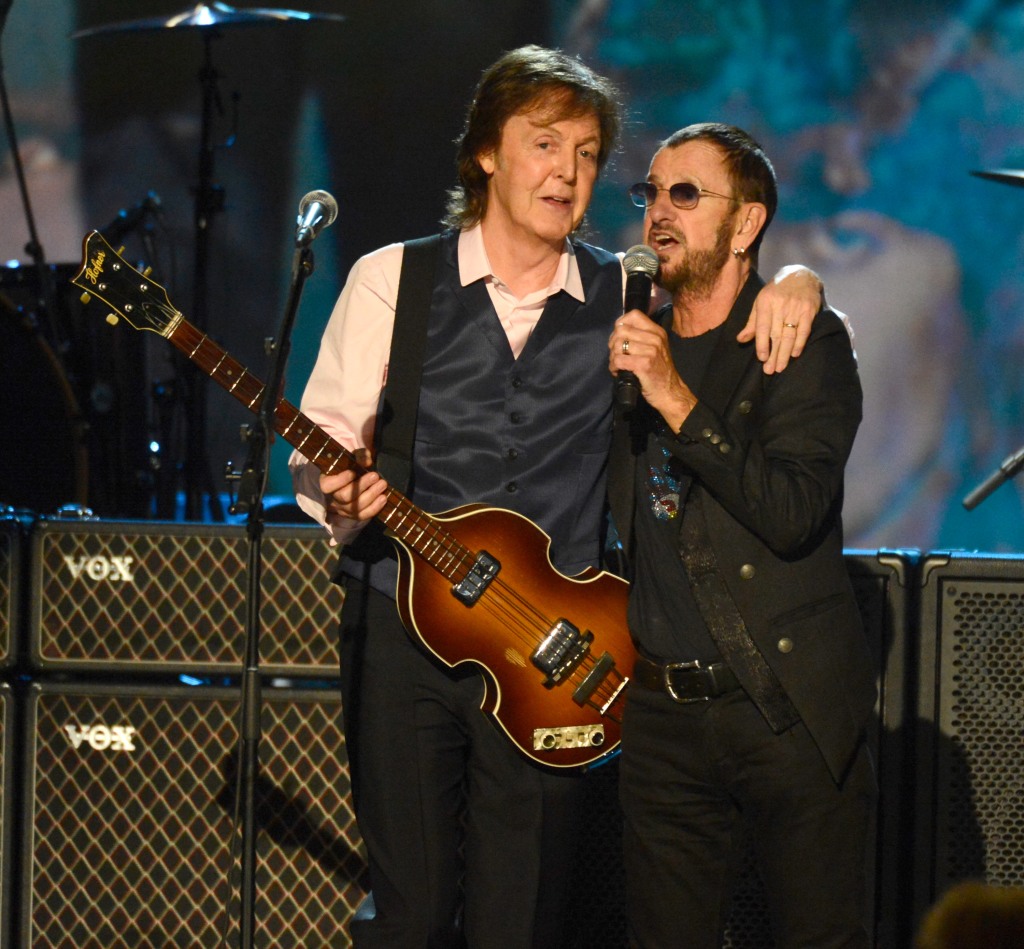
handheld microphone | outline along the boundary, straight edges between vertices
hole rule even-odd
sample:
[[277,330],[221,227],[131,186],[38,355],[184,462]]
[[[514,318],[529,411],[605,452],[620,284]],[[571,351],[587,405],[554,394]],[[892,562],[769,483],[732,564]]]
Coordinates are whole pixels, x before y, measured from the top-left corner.
[[155,192],[149,191],[143,200],[129,208],[120,210],[116,217],[98,231],[109,243],[116,244],[125,236],[139,227],[150,214],[159,213],[162,209],[161,200]]
[[[627,274],[624,299],[624,313],[636,309],[648,313],[650,305],[653,280],[659,269],[659,262],[656,253],[648,245],[638,244],[628,249],[623,258],[623,266]],[[616,402],[622,409],[631,409],[635,407],[640,388],[639,381],[633,372],[621,369],[616,375]]]
[[335,221],[338,211],[338,205],[333,196],[326,191],[316,190],[308,193],[301,199],[297,219],[296,246],[300,248],[308,246],[319,234],[324,229]]

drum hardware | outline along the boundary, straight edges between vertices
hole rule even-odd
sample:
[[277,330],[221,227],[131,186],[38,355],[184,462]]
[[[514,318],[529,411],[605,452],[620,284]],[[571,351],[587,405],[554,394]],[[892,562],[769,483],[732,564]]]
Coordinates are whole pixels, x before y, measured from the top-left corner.
[[[219,74],[213,65],[212,44],[227,29],[245,26],[299,24],[317,21],[342,21],[346,18],[340,14],[310,13],[295,10],[262,8],[239,9],[220,2],[202,3],[176,14],[111,23],[76,31],[71,36],[76,39],[113,34],[167,30],[198,31],[203,41],[203,60],[199,75],[202,97],[197,183],[194,189],[194,265],[193,298],[189,319],[202,330],[208,327],[209,252],[212,220],[225,209],[225,189],[213,182],[215,148],[233,146],[235,135],[231,134],[223,145],[217,147],[212,140],[213,109],[221,110],[218,86]],[[215,490],[207,456],[206,417],[206,385],[183,370],[180,389],[185,419],[184,458],[181,467],[185,491],[185,519],[202,521],[204,497],[211,518],[219,522],[225,519],[219,493]],[[166,477],[170,467],[165,463],[160,469]],[[175,364],[184,369],[180,358]]]

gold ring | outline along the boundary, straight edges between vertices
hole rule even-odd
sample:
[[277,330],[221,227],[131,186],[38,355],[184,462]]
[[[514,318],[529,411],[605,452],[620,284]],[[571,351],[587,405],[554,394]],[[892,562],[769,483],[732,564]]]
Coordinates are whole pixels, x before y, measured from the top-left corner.
[[628,339],[622,342],[621,347],[622,354],[627,355],[629,354],[630,343]]
[[797,324],[789,322],[784,322],[783,326],[787,328],[797,328]]

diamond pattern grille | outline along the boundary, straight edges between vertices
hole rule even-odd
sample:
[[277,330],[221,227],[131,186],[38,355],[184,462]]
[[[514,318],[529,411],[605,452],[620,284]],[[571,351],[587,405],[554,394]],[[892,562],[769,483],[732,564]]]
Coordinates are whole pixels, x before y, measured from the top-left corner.
[[[70,524],[40,522],[33,537],[34,587],[30,653],[33,663],[44,669],[110,670],[128,665],[137,670],[161,672],[231,673],[239,670],[244,651],[248,542],[243,528],[133,522]],[[261,622],[261,666],[267,673],[325,677],[337,677],[336,630],[342,592],[329,581],[328,568],[335,556],[324,533],[317,528],[267,528],[262,547]]]
[[1024,583],[962,580],[943,584],[939,732],[946,738],[938,746],[938,770],[945,778],[939,789],[936,876],[940,891],[950,882],[983,875],[990,884],[1024,887],[1024,775],[1020,767],[1024,718]]
[[18,597],[20,586],[21,565],[20,560],[22,548],[20,523],[16,520],[0,517],[0,668],[9,665],[13,658],[13,645],[20,620]]
[[[228,926],[229,945],[238,946],[238,900],[230,847],[234,794],[237,691],[169,688],[138,691],[115,687],[38,686],[33,686],[26,744],[31,756],[26,797],[30,811],[24,833],[23,931],[30,946],[219,946],[223,927]],[[263,693],[261,760],[256,802],[258,831],[255,945],[285,949],[347,945],[343,928],[366,890],[365,865],[348,798],[349,784],[340,726],[340,700],[317,692]],[[107,738],[116,726],[133,726],[132,750],[121,750]],[[85,736],[76,750],[66,726]]]

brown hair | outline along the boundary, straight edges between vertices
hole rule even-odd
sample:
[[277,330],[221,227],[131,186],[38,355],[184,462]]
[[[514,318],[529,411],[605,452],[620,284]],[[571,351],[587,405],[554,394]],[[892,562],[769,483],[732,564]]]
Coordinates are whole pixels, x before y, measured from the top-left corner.
[[478,156],[498,148],[505,123],[515,115],[543,109],[560,118],[573,118],[593,114],[598,120],[601,137],[597,168],[603,168],[615,144],[620,124],[618,92],[610,82],[592,71],[578,59],[557,50],[528,45],[507,53],[484,71],[468,110],[464,129],[457,141],[457,184],[449,193],[444,224],[464,229],[479,223],[486,211],[488,177],[479,165]]

